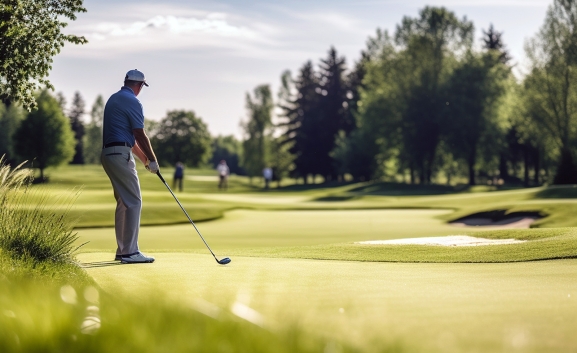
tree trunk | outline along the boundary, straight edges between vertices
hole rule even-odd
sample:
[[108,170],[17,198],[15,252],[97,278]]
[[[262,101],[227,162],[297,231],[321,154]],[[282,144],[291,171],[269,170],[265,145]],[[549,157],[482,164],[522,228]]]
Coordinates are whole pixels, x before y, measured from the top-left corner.
[[539,148],[536,148],[534,154],[534,183],[536,186],[540,185],[539,175],[540,169],[540,153]]
[[500,178],[504,180],[508,179],[509,173],[508,175],[508,170],[507,161],[504,155],[504,153],[500,153],[499,166],[499,174]]
[[554,179],[554,184],[559,185],[573,184],[577,184],[577,168],[574,164],[572,154],[568,148],[561,148],[561,158]]
[[43,183],[44,181],[44,176],[43,172],[44,168],[41,167],[40,170],[40,182]]
[[476,185],[475,175],[475,171],[474,166],[475,164],[474,160],[469,159],[468,163],[469,175],[469,185],[474,186],[472,185]]
[[527,187],[529,186],[529,147],[526,143],[524,146],[523,144],[524,160],[524,186]]

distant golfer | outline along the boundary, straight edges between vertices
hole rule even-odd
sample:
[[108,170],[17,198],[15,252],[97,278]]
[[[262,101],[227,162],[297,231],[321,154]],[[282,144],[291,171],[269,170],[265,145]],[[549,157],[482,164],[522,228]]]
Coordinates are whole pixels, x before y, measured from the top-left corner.
[[184,164],[181,162],[177,162],[175,168],[175,170],[173,178],[173,189],[175,189],[177,185],[180,192],[184,191],[183,190],[183,184],[184,168]]
[[119,260],[123,263],[153,263],[154,258],[146,256],[139,251],[138,240],[142,202],[140,186],[136,168],[134,156],[137,156],[151,173],[155,173],[160,169],[149,139],[144,130],[144,122],[143,107],[137,97],[143,86],[148,86],[143,73],[135,69],[128,71],[124,79],[124,86],[109,98],[105,107],[103,125],[103,148],[101,156],[102,165],[111,182],[117,202],[115,218],[115,228],[117,247],[115,260]]
[[265,189],[269,189],[270,185],[271,180],[272,182],[273,174],[273,170],[269,167],[265,167],[263,170],[263,175],[265,183]]
[[217,169],[219,176],[219,186],[218,184],[219,189],[223,189],[226,190],[228,186],[228,180],[227,180],[230,173],[229,167],[228,166],[225,160],[221,160],[216,169]]

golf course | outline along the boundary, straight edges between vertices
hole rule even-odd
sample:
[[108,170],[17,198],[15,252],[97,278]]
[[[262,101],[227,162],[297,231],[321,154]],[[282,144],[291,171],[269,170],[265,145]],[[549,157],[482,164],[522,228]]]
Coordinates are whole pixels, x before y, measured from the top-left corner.
[[[372,352],[553,352],[574,352],[577,348],[577,234],[575,217],[577,188],[570,186],[499,190],[489,187],[464,188],[373,183],[294,185],[264,191],[260,180],[232,176],[229,191],[219,191],[212,171],[197,170],[187,176],[184,191],[175,193],[218,258],[230,257],[233,261],[225,266],[217,264],[162,182],[144,169],[139,170],[143,193],[143,206],[140,248],[157,259],[153,264],[123,265],[114,261],[114,199],[103,170],[97,166],[66,166],[51,171],[52,183],[33,187],[58,200],[74,198],[74,206],[56,203],[53,207],[68,207],[76,225],[77,262],[104,295],[121,296],[133,304],[153,308],[159,305],[175,305],[210,316],[226,315],[271,333],[295,330],[321,341],[325,352],[355,351]],[[473,246],[362,244],[366,241],[437,237],[463,235],[495,240],[514,239],[517,243]],[[468,215],[485,214],[490,211],[538,215],[529,229],[506,225],[470,226],[450,224]],[[102,327],[106,326],[105,310],[102,306]],[[173,171],[162,169],[166,176]]]

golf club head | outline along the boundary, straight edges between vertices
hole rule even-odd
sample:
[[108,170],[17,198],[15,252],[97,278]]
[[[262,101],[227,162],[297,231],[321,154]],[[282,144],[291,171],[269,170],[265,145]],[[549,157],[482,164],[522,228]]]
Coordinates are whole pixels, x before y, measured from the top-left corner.
[[224,258],[220,260],[218,260],[218,263],[222,265],[225,265],[231,262],[231,259],[227,257],[225,258]]

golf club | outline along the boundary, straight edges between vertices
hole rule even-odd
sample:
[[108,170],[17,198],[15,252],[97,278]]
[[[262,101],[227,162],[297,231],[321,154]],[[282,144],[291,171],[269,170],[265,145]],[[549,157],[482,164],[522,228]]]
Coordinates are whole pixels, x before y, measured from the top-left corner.
[[162,176],[159,170],[158,172],[156,173],[160,179],[164,184],[170,192],[184,213],[190,222],[193,226],[200,237],[206,246],[217,262],[218,263],[222,265],[225,265],[231,262],[231,259],[227,257],[220,260],[217,258],[203,237],[191,218],[190,217],[171,189]]

